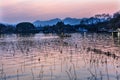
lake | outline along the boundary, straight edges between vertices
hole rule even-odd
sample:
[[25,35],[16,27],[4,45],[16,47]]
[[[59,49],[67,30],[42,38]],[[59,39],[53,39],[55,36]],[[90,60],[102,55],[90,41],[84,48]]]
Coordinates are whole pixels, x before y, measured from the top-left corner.
[[120,38],[112,36],[112,34],[102,33],[77,33],[71,34],[70,33],[71,37],[60,37],[54,34],[44,34],[41,33],[37,34],[25,34],[27,35],[15,34],[8,35],[6,34],[0,35],[0,80],[120,80]]

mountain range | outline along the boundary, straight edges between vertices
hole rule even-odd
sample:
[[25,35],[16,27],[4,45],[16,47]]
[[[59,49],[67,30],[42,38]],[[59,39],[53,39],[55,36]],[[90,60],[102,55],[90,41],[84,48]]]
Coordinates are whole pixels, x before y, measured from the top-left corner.
[[34,25],[38,27],[43,26],[49,26],[47,25],[51,26],[57,24],[59,22],[64,22],[64,24],[75,25],[80,24],[81,19],[73,18],[68,17],[62,20],[58,18],[53,19],[44,21],[37,20],[34,22],[33,23]]

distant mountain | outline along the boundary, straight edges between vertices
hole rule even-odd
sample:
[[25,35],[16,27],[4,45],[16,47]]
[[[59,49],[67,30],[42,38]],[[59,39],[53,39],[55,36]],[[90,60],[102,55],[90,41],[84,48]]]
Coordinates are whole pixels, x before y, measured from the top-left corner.
[[34,25],[38,27],[43,26],[47,26],[47,25],[51,26],[57,24],[59,22],[61,22],[61,19],[57,18],[56,19],[52,19],[47,21],[42,21],[38,20],[32,23],[34,24]]
[[65,23],[63,24],[75,25],[79,25],[81,22],[87,25],[90,24],[95,24],[99,22],[103,22],[107,21],[103,18],[93,18],[95,17],[87,18],[81,18],[81,19],[66,17],[68,18],[66,18],[62,20],[58,18],[53,19],[49,20],[43,21],[38,20],[32,23],[37,27],[49,26],[47,25],[52,26],[57,24],[57,23],[62,21],[63,22]]
[[62,20],[58,18],[53,19],[45,21],[42,21],[38,20],[32,23],[34,24],[34,25],[38,27],[43,26],[47,26],[47,25],[51,26],[57,24],[57,23],[62,21],[63,22],[65,23],[63,24],[76,25],[80,24],[81,19],[73,18],[68,17]]
[[69,18],[66,18],[63,20],[64,24],[76,25],[80,24],[81,19],[72,18],[68,17]]

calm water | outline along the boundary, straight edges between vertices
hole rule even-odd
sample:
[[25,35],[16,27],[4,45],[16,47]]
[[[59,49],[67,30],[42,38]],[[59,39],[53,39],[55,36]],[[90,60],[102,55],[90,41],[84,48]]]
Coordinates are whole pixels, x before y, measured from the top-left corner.
[[111,34],[101,34],[91,33],[87,34],[87,33],[82,34],[78,33],[74,33],[76,34],[71,34],[71,37],[65,38],[61,38],[55,35],[50,34],[48,35],[41,34],[29,35],[14,35],[16,34],[10,35],[0,35],[0,80],[120,80],[120,39],[116,37],[113,38]]

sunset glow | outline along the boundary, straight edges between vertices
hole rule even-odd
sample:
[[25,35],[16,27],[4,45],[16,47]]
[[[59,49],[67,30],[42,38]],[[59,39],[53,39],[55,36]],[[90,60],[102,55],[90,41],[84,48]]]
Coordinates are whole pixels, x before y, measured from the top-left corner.
[[87,0],[0,0],[0,13],[1,19],[0,21],[5,22],[14,22],[27,21],[42,20],[46,20],[54,18],[60,18],[62,19],[66,17],[71,17],[80,18],[94,16],[92,15],[103,13],[109,13],[111,14],[117,11],[119,11],[120,7],[119,9],[119,0]]

